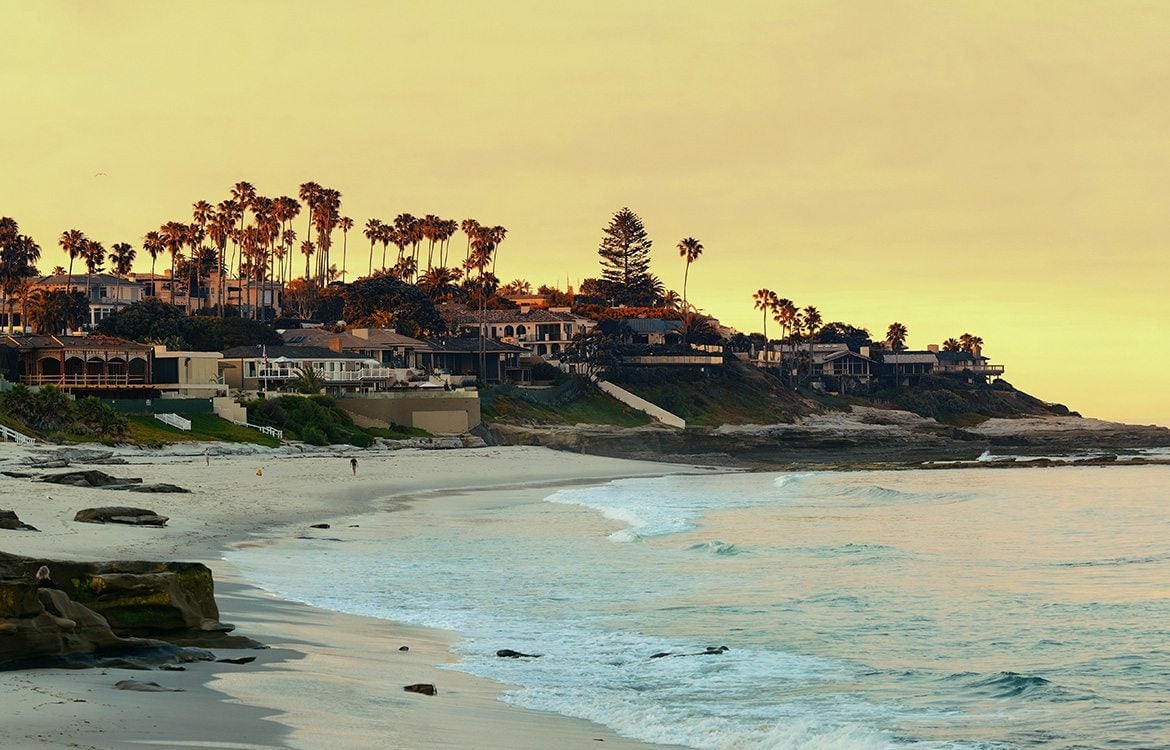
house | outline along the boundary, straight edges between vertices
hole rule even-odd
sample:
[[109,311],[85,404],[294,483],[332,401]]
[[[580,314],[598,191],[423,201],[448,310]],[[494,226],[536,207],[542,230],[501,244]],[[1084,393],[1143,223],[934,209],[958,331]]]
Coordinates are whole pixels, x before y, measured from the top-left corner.
[[385,368],[407,369],[415,365],[415,355],[417,351],[427,350],[428,346],[421,340],[402,335],[387,329],[358,328],[340,332],[331,331],[321,328],[303,328],[283,332],[282,337],[285,343],[292,346],[314,346],[328,348],[334,351],[354,353],[378,362]]
[[218,364],[223,383],[231,388],[249,391],[284,391],[307,370],[314,370],[325,383],[328,390],[335,393],[372,387],[377,382],[385,384],[392,376],[392,372],[375,361],[357,354],[334,351],[325,347],[280,345],[272,346],[238,346],[226,350]]
[[[415,352],[417,364],[429,371],[443,370],[453,376],[479,377],[486,382],[526,382],[531,380],[531,370],[521,362],[521,358],[529,353],[527,349],[512,344],[486,339],[481,340],[478,336],[422,339],[429,348]],[[481,359],[484,365],[483,372],[479,372]]]
[[647,345],[676,345],[682,343],[683,329],[683,321],[653,318],[625,318],[614,321],[627,330],[628,343]]
[[153,380],[155,385],[162,396],[191,397],[205,397],[226,396],[228,387],[221,378],[219,363],[223,356],[221,352],[183,351],[169,351],[165,345],[155,345],[154,350]]
[[569,308],[538,309],[525,305],[509,310],[471,310],[460,304],[449,303],[439,306],[439,311],[454,332],[478,333],[482,324],[486,337],[517,346],[541,357],[557,359],[576,335],[590,330],[595,324],[593,320],[571,313]]
[[938,363],[937,372],[981,377],[985,378],[989,376],[998,377],[1003,375],[1004,365],[989,365],[989,358],[981,354],[981,349],[977,346],[974,351],[938,351],[937,345],[929,345],[928,350],[936,352]]
[[134,280],[104,273],[88,274],[63,274],[38,277],[30,281],[30,292],[37,290],[54,291],[79,292],[85,294],[89,303],[89,319],[85,327],[89,329],[95,328],[99,322],[126,307],[144,299],[144,287]]
[[182,278],[172,281],[169,268],[161,274],[141,273],[132,273],[128,276],[142,285],[145,297],[152,297],[191,310],[218,308],[220,303],[241,310],[244,316],[251,317],[258,305],[261,320],[270,320],[282,315],[283,287],[281,283],[267,279],[263,282],[236,279],[229,276],[225,281],[226,285],[221,296],[221,280],[218,272],[213,272],[200,280],[196,289],[190,289],[188,280]]
[[[878,374],[880,378],[893,381],[898,385],[913,385],[919,377],[933,373],[938,367],[938,359],[936,353],[931,351],[889,351],[883,350],[876,352],[879,363]],[[862,353],[865,354],[868,347],[862,347]]]
[[15,336],[7,335],[0,339],[4,345],[8,380],[30,386],[53,385],[69,393],[82,396],[97,395],[108,398],[147,398],[154,392],[153,373],[153,346],[102,335],[43,335]]

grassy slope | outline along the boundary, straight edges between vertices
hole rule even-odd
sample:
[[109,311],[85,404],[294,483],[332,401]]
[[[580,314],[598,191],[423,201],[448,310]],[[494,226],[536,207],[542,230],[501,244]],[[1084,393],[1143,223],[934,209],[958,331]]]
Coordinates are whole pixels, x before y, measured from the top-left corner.
[[151,416],[137,415],[129,415],[130,431],[128,442],[146,446],[185,442],[210,441],[251,443],[270,447],[279,446],[279,441],[254,429],[237,425],[210,414],[193,414],[189,416],[192,423],[192,431],[184,431],[170,426]]
[[481,398],[481,415],[484,421],[517,424],[593,424],[632,427],[648,424],[651,420],[647,415],[624,405],[592,386],[575,380],[553,390],[530,393],[514,388],[498,388],[484,393]]
[[643,398],[685,419],[689,426],[718,426],[724,424],[768,424],[792,421],[796,417],[820,411],[825,405],[815,403],[789,388],[774,376],[744,363],[733,361],[721,368],[711,368],[704,374],[673,369],[632,373],[617,384]]

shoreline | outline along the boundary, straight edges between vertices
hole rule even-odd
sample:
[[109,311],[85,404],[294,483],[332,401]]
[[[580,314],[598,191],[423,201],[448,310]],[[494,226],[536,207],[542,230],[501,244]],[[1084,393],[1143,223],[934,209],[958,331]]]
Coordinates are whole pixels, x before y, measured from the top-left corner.
[[[628,749],[662,747],[628,740],[592,722],[512,706],[498,699],[511,687],[442,667],[457,661],[450,649],[460,634],[322,609],[279,597],[251,583],[223,556],[235,546],[262,543],[317,523],[393,508],[414,509],[450,496],[455,503],[498,491],[538,493],[554,487],[579,486],[622,478],[720,470],[558,453],[542,448],[508,447],[449,451],[345,452],[213,456],[208,467],[203,452],[117,451],[129,463],[95,467],[116,475],[171,482],[192,490],[192,495],[111,495],[106,491],[7,479],[0,490],[0,507],[14,507],[22,519],[42,532],[4,532],[0,550],[45,559],[146,559],[203,561],[213,572],[220,615],[241,634],[271,646],[261,651],[215,650],[217,658],[258,657],[246,667],[209,661],[189,664],[184,672],[107,669],[11,671],[0,690],[9,709],[7,746],[37,748],[210,747],[257,748],[330,746],[339,750],[376,746],[522,748],[608,746]],[[78,508],[117,503],[147,506],[172,519],[163,529],[77,524],[70,520]],[[113,689],[119,679],[149,680],[182,692],[148,693]],[[404,693],[402,686],[417,682],[437,684],[437,697]],[[0,457],[9,469],[31,450],[5,446]],[[349,456],[359,457],[358,477],[350,475]],[[320,481],[330,481],[322,491],[305,492]]]

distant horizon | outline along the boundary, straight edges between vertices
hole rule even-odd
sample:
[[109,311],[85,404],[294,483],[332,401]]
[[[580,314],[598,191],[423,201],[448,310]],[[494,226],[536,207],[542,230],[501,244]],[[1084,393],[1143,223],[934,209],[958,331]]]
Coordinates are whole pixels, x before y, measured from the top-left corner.
[[353,218],[349,253],[368,251],[359,231],[367,218],[429,213],[508,227],[496,274],[561,287],[598,274],[597,247],[612,212],[626,205],[641,217],[654,244],[651,271],[680,293],[684,267],[674,246],[685,237],[699,238],[706,250],[689,271],[688,296],[697,307],[745,333],[762,329],[751,296],[760,286],[880,337],[894,320],[906,325],[913,349],[970,332],[1015,387],[1090,417],[1170,427],[1170,350],[1159,346],[1170,312],[1169,102],[1149,94],[1170,78],[1170,56],[1160,32],[1170,26],[1170,8],[1133,2],[1041,3],[1026,6],[942,5],[914,0],[877,6],[750,0],[724,7],[654,1],[557,8],[516,0],[481,7],[441,0],[424,5],[205,2],[196,7],[151,6],[117,0],[92,6],[54,0],[0,9],[10,36],[0,54],[0,73],[11,114],[0,127],[7,150],[0,209],[42,246],[41,271],[65,264],[56,237],[73,227],[106,244],[130,241],[141,254],[133,268],[149,270],[141,235],[167,221],[189,221],[193,202],[224,200],[235,181],[250,180],[264,196],[291,195],[308,179],[342,191],[342,213]]

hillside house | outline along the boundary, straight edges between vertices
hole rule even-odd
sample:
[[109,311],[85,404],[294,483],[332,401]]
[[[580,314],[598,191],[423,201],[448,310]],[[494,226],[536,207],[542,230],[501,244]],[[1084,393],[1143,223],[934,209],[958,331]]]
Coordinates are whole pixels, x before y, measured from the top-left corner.
[[462,305],[449,303],[440,306],[439,311],[453,331],[478,334],[482,322],[486,337],[505,343],[520,347],[541,357],[557,359],[576,335],[590,330],[595,324],[593,320],[571,313],[568,308],[535,309],[525,304],[514,310],[471,310]]

